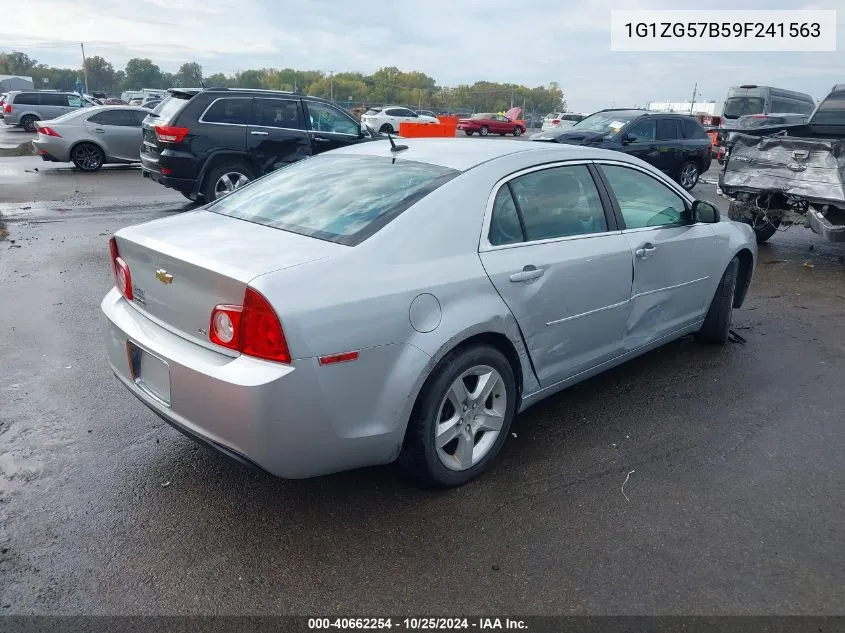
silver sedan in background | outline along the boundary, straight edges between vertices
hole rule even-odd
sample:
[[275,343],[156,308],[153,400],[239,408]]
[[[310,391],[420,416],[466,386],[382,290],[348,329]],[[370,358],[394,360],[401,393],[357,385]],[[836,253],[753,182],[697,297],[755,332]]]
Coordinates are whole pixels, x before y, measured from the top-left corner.
[[701,341],[724,343],[728,338],[733,308],[741,306],[749,288],[758,249],[749,226],[722,219],[713,205],[699,201],[659,171],[637,158],[602,149],[512,141],[473,144],[457,139],[402,139],[402,143],[375,141],[321,154],[276,171],[198,210],[122,229],[109,241],[116,284],[102,302],[109,362],[117,378],[139,400],[183,433],[230,456],[283,477],[300,478],[399,460],[410,472],[435,485],[454,486],[469,481],[490,465],[508,438],[514,415],[564,388],[679,337],[692,333]]
[[36,122],[37,134],[33,144],[37,152],[45,161],[58,162],[73,162],[78,169],[91,172],[99,170],[105,163],[120,163],[139,162],[143,119],[150,114],[150,109],[128,106],[98,106],[78,110],[51,120]]

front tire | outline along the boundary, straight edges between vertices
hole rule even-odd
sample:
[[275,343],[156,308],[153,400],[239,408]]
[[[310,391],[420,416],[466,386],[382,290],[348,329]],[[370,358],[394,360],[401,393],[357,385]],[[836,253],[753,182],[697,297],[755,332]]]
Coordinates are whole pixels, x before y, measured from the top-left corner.
[[487,136],[489,133],[489,128],[486,126],[482,126],[479,131],[480,136]]
[[757,219],[752,226],[757,244],[761,244],[765,242],[773,236],[777,232],[780,225],[780,219],[765,218],[767,219]]
[[27,115],[22,118],[20,122],[21,126],[25,131],[30,132],[36,132],[36,124],[38,120],[35,116],[31,115]]
[[73,148],[71,155],[71,159],[76,168],[85,172],[94,172],[99,170],[105,162],[105,156],[102,150],[97,146],[91,143],[81,143]]
[[740,261],[735,256],[730,262],[721,279],[701,329],[695,335],[696,340],[709,343],[724,344],[728,339],[731,327],[734,300]]
[[203,186],[203,190],[202,194],[207,201],[211,202],[232,192],[247,184],[255,178],[252,170],[242,163],[234,162],[222,164],[214,169],[207,175]]
[[699,169],[697,164],[692,161],[686,161],[681,167],[679,171],[678,180],[679,184],[686,190],[689,191],[693,189],[698,182],[699,178]]
[[517,389],[513,370],[507,358],[497,349],[488,345],[474,345],[454,350],[441,360],[424,386],[414,406],[399,459],[400,465],[425,484],[441,487],[460,486],[481,474],[495,459],[506,440],[516,408]]
[[522,135],[524,131],[521,127],[517,126],[514,130],[513,133],[514,137],[518,137]]

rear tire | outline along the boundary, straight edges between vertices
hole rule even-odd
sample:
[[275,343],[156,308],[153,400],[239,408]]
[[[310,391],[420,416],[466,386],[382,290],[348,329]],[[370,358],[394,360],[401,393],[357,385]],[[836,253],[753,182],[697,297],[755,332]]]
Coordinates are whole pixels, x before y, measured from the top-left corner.
[[475,133],[472,131],[469,130],[465,131],[466,136],[471,136]]
[[730,262],[719,283],[702,327],[695,335],[697,341],[709,343],[724,344],[728,339],[731,327],[733,309],[739,266],[739,259],[734,257]]
[[489,128],[486,126],[482,126],[479,131],[480,136],[487,136],[489,133]]
[[36,132],[36,123],[38,120],[35,116],[31,115],[27,115],[22,118],[20,122],[21,126],[25,131],[30,132]]
[[94,172],[99,170],[105,162],[105,156],[102,150],[97,146],[91,143],[80,143],[74,147],[71,153],[71,159],[76,168],[85,172]]
[[700,173],[698,165],[693,161],[686,161],[681,167],[678,173],[678,183],[687,191],[692,190],[698,182]]
[[384,134],[395,134],[394,128],[393,128],[391,124],[387,123],[385,124],[384,124],[380,127],[379,131]]
[[202,194],[206,201],[211,202],[247,184],[256,178],[251,169],[241,162],[229,162],[220,165],[212,169],[207,175],[203,184]]
[[[496,458],[507,438],[516,407],[517,389],[513,370],[507,358],[496,348],[484,344],[457,348],[442,359],[426,382],[417,399],[409,422],[399,460],[401,466],[424,484],[441,487],[460,486],[481,474]],[[482,395],[482,377],[486,377],[491,392]],[[467,406],[454,406],[453,401],[467,402]],[[498,427],[498,431],[484,430],[489,425]],[[465,398],[455,395],[457,391],[464,392]],[[469,456],[468,460],[461,463],[462,455]],[[481,395],[476,401],[472,395]],[[463,387],[456,390],[455,384]]]
[[758,223],[752,226],[755,236],[757,244],[762,244],[772,237],[778,230],[780,223],[779,219],[769,219],[765,221],[758,221]]

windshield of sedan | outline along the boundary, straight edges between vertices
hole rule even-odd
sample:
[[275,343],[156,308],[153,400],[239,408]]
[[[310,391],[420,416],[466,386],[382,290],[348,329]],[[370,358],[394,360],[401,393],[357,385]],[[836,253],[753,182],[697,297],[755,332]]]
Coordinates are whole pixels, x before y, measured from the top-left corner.
[[641,115],[641,112],[616,112],[602,112],[591,115],[574,124],[569,130],[573,131],[590,132],[601,134],[603,138],[610,138],[616,134],[628,123]]
[[296,163],[266,176],[214,202],[206,208],[210,211],[283,230],[350,246],[356,245],[374,234],[415,203],[459,174],[457,170],[425,163],[383,157],[352,155],[320,155]]

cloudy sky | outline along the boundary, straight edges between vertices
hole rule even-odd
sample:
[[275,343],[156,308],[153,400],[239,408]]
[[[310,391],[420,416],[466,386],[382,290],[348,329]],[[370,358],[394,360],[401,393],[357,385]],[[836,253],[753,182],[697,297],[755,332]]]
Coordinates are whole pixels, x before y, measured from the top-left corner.
[[[834,83],[845,82],[845,4],[840,0],[613,0],[474,0],[458,2],[451,0],[391,1],[323,0],[25,0],[26,11],[5,11],[0,22],[0,51],[21,50],[43,63],[60,66],[80,65],[79,41],[85,41],[87,55],[101,55],[121,69],[131,57],[148,57],[172,73],[185,61],[199,61],[206,74],[266,67],[372,72],[383,65],[423,71],[443,85],[489,80],[538,86],[557,81],[564,89],[571,111],[587,111],[610,106],[643,105],[648,101],[689,99],[697,81],[699,98],[722,101],[729,86],[748,83],[792,88],[821,98]],[[714,21],[724,9],[837,9],[837,52],[820,53],[648,53],[610,52],[610,9],[708,9]]]

